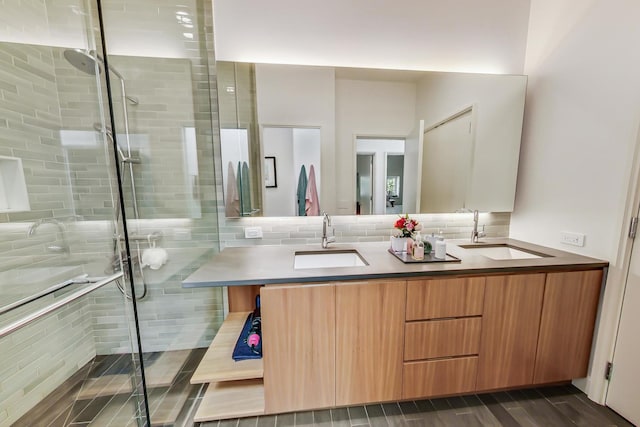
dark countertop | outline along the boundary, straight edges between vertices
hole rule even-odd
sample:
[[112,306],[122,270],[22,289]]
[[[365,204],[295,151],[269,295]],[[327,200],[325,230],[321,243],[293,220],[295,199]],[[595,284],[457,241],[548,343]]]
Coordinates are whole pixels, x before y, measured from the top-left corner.
[[[388,252],[389,242],[338,244],[331,244],[328,249],[322,249],[320,243],[313,245],[262,246],[224,249],[183,281],[183,287],[204,287],[250,285],[375,279],[466,274],[479,274],[601,268],[608,266],[608,262],[601,260],[508,238],[482,239],[478,246],[509,244],[532,252],[549,255],[549,257],[530,259],[496,260],[474,253],[474,249],[466,249],[457,245],[470,245],[469,240],[447,240],[447,253],[460,259],[462,262],[430,263],[404,263]],[[360,267],[294,269],[294,253],[301,251],[340,251],[347,249],[356,249],[370,265]]]

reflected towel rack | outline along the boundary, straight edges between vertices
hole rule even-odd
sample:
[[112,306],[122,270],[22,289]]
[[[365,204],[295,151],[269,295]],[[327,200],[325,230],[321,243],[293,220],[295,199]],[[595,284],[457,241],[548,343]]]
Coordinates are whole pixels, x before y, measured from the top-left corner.
[[[163,235],[160,231],[155,231],[148,234],[133,234],[129,236],[129,241],[143,241],[156,242],[162,239]],[[124,236],[120,235],[114,235],[114,240],[118,239],[123,242]]]
[[[65,306],[87,294],[91,293],[98,289],[123,277],[123,272],[117,273],[97,281],[82,289],[55,302],[16,321],[0,329],[0,338],[7,336],[48,314]],[[57,286],[67,283],[57,289],[61,289],[74,283],[83,283],[72,279],[46,289],[49,290]],[[90,279],[83,277],[88,281],[85,283],[90,283]],[[33,295],[24,299],[30,298],[33,302]],[[40,295],[39,298],[45,295]],[[5,306],[4,309],[9,306]]]

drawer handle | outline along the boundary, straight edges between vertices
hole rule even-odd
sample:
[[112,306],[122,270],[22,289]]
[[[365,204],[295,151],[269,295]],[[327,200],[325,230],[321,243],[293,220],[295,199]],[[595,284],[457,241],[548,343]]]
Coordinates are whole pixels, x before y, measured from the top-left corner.
[[474,315],[472,316],[454,316],[437,318],[419,319],[411,320],[407,320],[406,323],[431,322],[440,321],[446,321],[462,319],[467,319],[482,318],[482,316],[480,315]]

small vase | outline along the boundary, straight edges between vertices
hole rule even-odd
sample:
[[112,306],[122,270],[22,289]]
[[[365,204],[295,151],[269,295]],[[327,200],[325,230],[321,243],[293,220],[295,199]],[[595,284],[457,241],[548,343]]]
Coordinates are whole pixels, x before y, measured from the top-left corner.
[[391,248],[394,252],[398,253],[405,252],[407,248],[407,244],[408,238],[406,237],[401,237],[391,236],[390,241],[391,239]]

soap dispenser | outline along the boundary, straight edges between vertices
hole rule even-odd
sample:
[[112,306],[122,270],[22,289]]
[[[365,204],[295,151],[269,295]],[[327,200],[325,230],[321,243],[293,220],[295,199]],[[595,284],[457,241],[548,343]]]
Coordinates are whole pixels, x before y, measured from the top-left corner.
[[437,239],[435,245],[435,251],[434,258],[441,259],[445,259],[446,257],[446,244],[444,240],[444,237],[440,235],[441,236],[437,236]]
[[413,246],[413,251],[412,255],[413,259],[418,260],[422,260],[424,259],[425,251],[424,244],[419,231],[418,233],[417,231],[416,240]]

